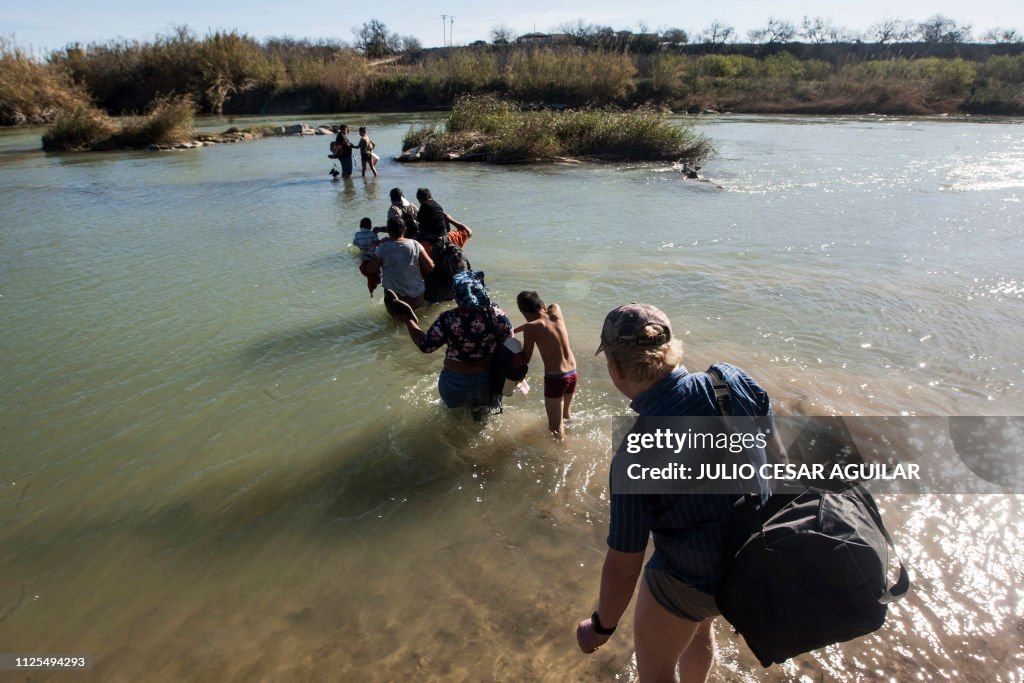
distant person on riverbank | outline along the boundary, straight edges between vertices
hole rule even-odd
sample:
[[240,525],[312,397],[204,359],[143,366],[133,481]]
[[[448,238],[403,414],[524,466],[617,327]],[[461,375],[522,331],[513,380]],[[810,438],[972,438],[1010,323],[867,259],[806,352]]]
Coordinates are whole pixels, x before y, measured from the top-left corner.
[[[421,307],[425,304],[424,294],[425,288],[423,276],[434,268],[434,263],[417,241],[405,238],[405,224],[395,219],[388,224],[389,241],[383,241],[376,247],[367,260],[365,271],[370,275],[383,271],[383,285],[385,289],[385,303],[390,304],[392,297],[389,292],[413,309]],[[388,313],[395,315],[393,307],[388,305]]]
[[521,291],[517,298],[517,305],[527,322],[513,330],[524,334],[523,352],[526,363],[530,361],[534,348],[538,349],[544,364],[544,397],[549,429],[558,440],[563,439],[563,422],[571,419],[570,407],[578,380],[575,358],[571,349],[562,313],[557,303],[546,307],[536,291]]
[[352,152],[354,146],[348,138],[349,128],[346,124],[342,124],[335,141],[335,148],[334,152],[341,164],[342,169],[341,178],[351,177],[353,169]]
[[[715,648],[712,621],[719,612],[713,594],[720,577],[722,545],[734,503],[741,495],[710,494],[647,495],[612,491],[607,554],[602,571],[597,611],[577,625],[577,639],[582,652],[592,653],[609,639],[631,599],[638,578],[643,574],[634,616],[635,651],[640,681],[677,681],[677,668],[683,681],[705,681],[714,660]],[[689,373],[682,365],[682,343],[673,337],[669,319],[662,311],[648,304],[628,304],[610,311],[605,320],[597,353],[604,352],[611,381],[640,416],[720,416],[714,384],[709,373]],[[764,389],[743,370],[720,362],[713,366],[728,388],[732,416],[760,417],[772,430],[767,449],[760,449],[750,458],[764,465],[769,454],[775,463],[787,460],[774,429],[770,399]],[[645,549],[653,531],[655,551],[644,570]],[[759,480],[763,497],[768,495],[765,480]]]
[[396,187],[390,191],[390,196],[391,204],[388,209],[387,218],[389,222],[394,218],[402,220],[406,226],[406,236],[412,239],[419,239],[419,227],[417,215],[417,207],[406,199],[401,189]]
[[500,307],[492,303],[482,282],[469,270],[456,276],[453,288],[457,307],[443,312],[426,332],[420,328],[411,310],[395,316],[406,325],[412,340],[423,353],[430,353],[446,345],[445,362],[438,381],[438,391],[444,403],[449,409],[469,405],[477,418],[482,416],[494,405],[500,406],[500,393],[496,396],[492,393],[491,370],[492,358],[497,348],[512,336],[512,326],[508,317]]
[[368,135],[366,127],[359,127],[359,140],[358,147],[360,151],[361,159],[362,176],[366,176],[366,171],[368,164],[374,177],[378,176],[376,169],[376,162],[379,156],[374,153],[375,143]]

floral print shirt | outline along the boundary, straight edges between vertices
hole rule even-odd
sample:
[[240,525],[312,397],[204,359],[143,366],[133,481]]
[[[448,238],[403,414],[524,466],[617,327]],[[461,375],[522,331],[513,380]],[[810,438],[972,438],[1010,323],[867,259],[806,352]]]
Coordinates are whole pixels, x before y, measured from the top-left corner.
[[460,307],[443,312],[426,333],[419,346],[424,353],[433,352],[447,343],[446,359],[463,361],[472,361],[484,359],[492,355],[497,346],[512,336],[512,325],[508,317],[500,307],[492,304],[489,309],[474,309]]

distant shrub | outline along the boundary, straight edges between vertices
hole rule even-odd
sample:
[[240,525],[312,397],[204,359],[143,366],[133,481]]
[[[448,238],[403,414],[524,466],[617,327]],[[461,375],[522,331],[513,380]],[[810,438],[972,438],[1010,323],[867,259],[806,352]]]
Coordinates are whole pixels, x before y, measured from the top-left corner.
[[982,77],[1006,83],[1019,84],[1024,84],[1024,53],[1015,56],[1003,55],[993,56],[977,67],[977,77]]
[[110,143],[117,147],[144,148],[150,145],[163,145],[190,140],[193,133],[195,105],[191,98],[187,97],[163,98],[159,99],[147,115],[140,117],[133,117],[124,122],[121,129]]
[[921,78],[929,82],[932,94],[936,97],[952,97],[961,98],[967,96],[971,84],[975,81],[976,71],[974,64],[958,58],[952,59],[924,58],[915,62],[915,66]]
[[441,132],[434,126],[411,126],[408,131],[404,134],[402,141],[402,150],[406,150],[421,146]]
[[110,138],[118,129],[116,125],[106,114],[92,106],[81,106],[63,112],[57,117],[53,125],[42,137],[42,146],[45,151],[72,151],[88,149]]
[[457,100],[444,131],[412,128],[403,140],[403,149],[423,144],[425,158],[435,160],[457,157],[501,163],[546,160],[561,156],[571,156],[629,160],[685,160],[700,163],[714,152],[706,137],[695,132],[691,126],[669,121],[666,114],[649,107],[628,111],[594,108],[560,111],[520,111],[515,104],[490,96],[466,96]]
[[144,148],[154,144],[163,145],[192,140],[193,131],[194,105],[190,97],[159,99],[149,114],[124,120],[119,125],[95,107],[81,107],[62,114],[42,138],[43,148],[47,150],[69,150],[131,148]]
[[586,100],[601,102],[610,102],[626,98],[634,89],[637,70],[630,55],[625,52],[599,51],[587,51],[577,47],[543,48],[518,49],[510,55],[505,69],[506,79],[511,95],[521,98],[560,98],[573,101]]
[[487,134],[493,134],[500,133],[514,125],[518,118],[519,112],[518,108],[515,104],[502,99],[494,95],[484,95],[482,96],[463,96],[457,100],[448,119],[446,128],[449,132],[476,131]]
[[87,108],[90,104],[88,96],[81,88],[74,86],[64,72],[34,60],[29,54],[6,39],[0,37],[0,125],[20,125],[27,124],[40,125],[54,121],[61,112]]

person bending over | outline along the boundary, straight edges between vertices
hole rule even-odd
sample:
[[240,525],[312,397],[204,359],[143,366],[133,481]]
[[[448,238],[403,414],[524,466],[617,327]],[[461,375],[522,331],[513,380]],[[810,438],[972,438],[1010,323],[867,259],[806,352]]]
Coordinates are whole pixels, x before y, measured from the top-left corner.
[[534,348],[538,349],[544,364],[544,397],[549,429],[556,438],[561,440],[563,435],[563,421],[571,418],[570,407],[577,384],[576,362],[570,344],[562,313],[557,303],[546,307],[536,291],[521,291],[517,298],[518,308],[528,322],[518,327],[513,332],[522,332],[524,336],[523,352],[526,362],[530,361]]
[[512,325],[504,311],[490,300],[487,290],[471,271],[463,271],[454,278],[453,289],[457,307],[443,312],[425,333],[420,327],[411,309],[395,316],[406,325],[412,340],[423,353],[431,353],[446,345],[444,365],[438,380],[438,391],[444,403],[449,409],[469,405],[477,416],[488,411],[495,400],[491,392],[491,361],[496,348],[512,336]]
[[455,220],[433,199],[431,191],[427,188],[419,188],[415,196],[420,203],[418,211],[418,219],[420,227],[420,240],[433,240],[440,239],[448,233],[450,225],[465,227],[464,225]]

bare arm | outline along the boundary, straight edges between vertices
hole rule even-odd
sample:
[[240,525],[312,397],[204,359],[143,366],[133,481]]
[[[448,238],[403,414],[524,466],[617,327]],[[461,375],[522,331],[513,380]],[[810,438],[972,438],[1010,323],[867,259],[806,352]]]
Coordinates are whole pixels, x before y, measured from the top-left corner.
[[411,339],[418,348],[425,336],[425,332],[419,327],[418,323],[410,318],[403,318],[399,317],[400,321],[405,323]]
[[608,548],[602,572],[598,613],[604,626],[609,627],[616,626],[631,600],[637,581],[641,573],[645,553],[624,553]]
[[535,341],[533,332],[530,328],[529,324],[516,328],[522,330],[524,339],[522,352],[525,360],[528,364],[532,356],[535,345]]
[[421,274],[425,276],[435,269],[435,264],[431,257],[427,254],[425,250],[421,250],[419,260]]
[[449,214],[445,214],[446,219],[451,225],[455,226],[458,230],[466,232],[472,237],[472,232],[466,224],[462,223],[455,219]]
[[[602,572],[599,603],[597,611],[602,627],[612,628],[617,626],[631,599],[642,570],[645,552],[625,553],[608,548]],[[582,651],[589,654],[610,638],[595,632],[590,618],[581,621],[577,628],[577,638]]]

